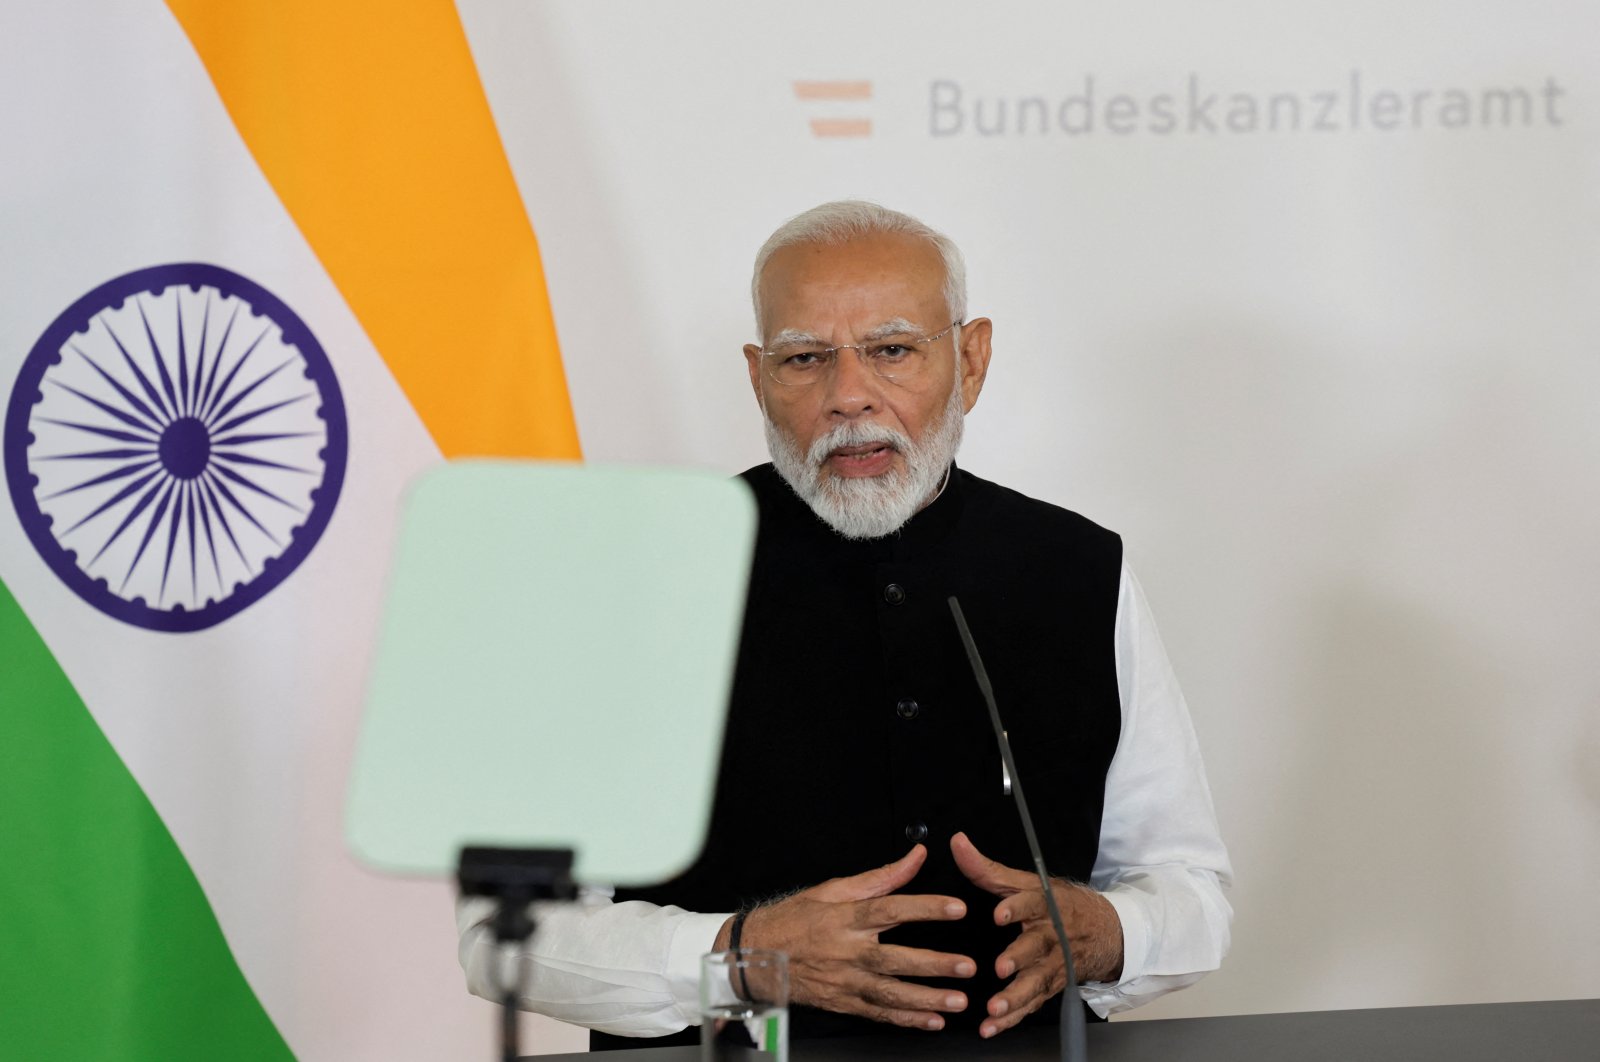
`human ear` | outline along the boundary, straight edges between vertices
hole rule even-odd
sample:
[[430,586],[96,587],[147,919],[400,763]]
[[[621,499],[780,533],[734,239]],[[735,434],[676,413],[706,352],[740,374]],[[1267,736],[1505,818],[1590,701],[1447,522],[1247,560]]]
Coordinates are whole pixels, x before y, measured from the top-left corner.
[[970,412],[975,405],[986,378],[992,352],[992,321],[987,318],[975,318],[961,328],[959,340],[960,358],[958,368],[965,412]]
[[764,410],[764,398],[761,387],[761,348],[753,344],[746,344],[742,349],[747,362],[747,367],[752,388],[758,403]]

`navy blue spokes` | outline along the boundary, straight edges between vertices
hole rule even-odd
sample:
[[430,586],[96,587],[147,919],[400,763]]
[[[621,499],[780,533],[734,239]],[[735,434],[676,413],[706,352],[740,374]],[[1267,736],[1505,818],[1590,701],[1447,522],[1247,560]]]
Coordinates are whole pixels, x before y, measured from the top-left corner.
[[234,323],[238,316],[239,304],[235,303],[210,363],[209,371],[205,366],[205,351],[201,351],[201,375],[205,377],[205,382],[199,389],[195,410],[197,415],[208,403],[212,388],[216,381],[220,367]]
[[280,470],[309,475],[320,475],[318,470],[305,468],[234,452],[213,448],[212,454],[215,458],[227,462]]
[[237,375],[253,353],[270,332],[270,326],[264,326],[262,331],[245,349],[230,368],[220,384],[202,407],[198,414],[201,420],[208,422],[211,418],[211,409],[217,403],[223,400]]
[[160,430],[149,425],[133,414],[120,410],[69,385],[52,379],[50,383],[59,388],[72,394],[133,429],[153,435],[158,434]]
[[261,376],[232,396],[204,419],[207,426],[214,426],[217,421],[225,417],[252,393],[283,369],[293,363],[293,359],[288,359]]
[[181,301],[182,289],[177,287],[173,293],[177,335],[178,391],[177,407],[180,416],[189,415],[189,375]]
[[172,561],[175,554],[177,541],[182,522],[183,510],[183,490],[187,485],[187,481],[180,481],[176,484],[175,495],[170,510],[169,529],[160,585],[157,596],[159,601],[165,599],[167,583],[170,575]]
[[136,297],[133,301],[138,311],[145,330],[151,353],[167,403],[165,407],[171,417],[178,416],[178,406],[173,382],[160,346],[154,334],[141,301]]
[[169,480],[164,485],[140,543],[119,587],[119,592],[126,589],[127,583],[145,552],[160,523],[162,518],[168,507],[175,481]]
[[39,417],[40,422],[53,424],[78,430],[123,442],[135,444],[151,444],[155,441],[145,436],[115,429],[100,427],[79,422],[62,420],[54,418]]
[[248,423],[264,415],[293,404],[315,397],[315,392],[300,395],[271,404],[234,417],[222,424],[212,428],[213,432],[218,435]]
[[[153,477],[155,482],[151,484],[92,558],[89,563],[91,567],[121,536],[132,523],[150,504],[163,487],[171,483],[171,478],[158,471],[130,485],[135,489],[149,482]],[[131,493],[128,488],[124,488],[125,492]]]
[[261,442],[312,437],[320,433],[306,432],[283,432],[279,433],[248,434],[228,436],[212,439],[212,447],[217,448],[232,446],[242,446]]
[[33,459],[40,462],[74,460],[109,460],[133,458],[156,455],[155,443],[147,446],[135,448],[126,448],[47,455],[42,455]]
[[148,469],[156,463],[156,459],[153,455],[149,460],[129,464],[68,487],[43,496],[43,500],[50,500],[88,488],[122,479]]
[[95,320],[99,321],[121,353],[126,363],[135,376],[146,395],[158,411],[158,418],[163,424],[172,417],[166,412],[159,394],[153,383],[140,368],[120,338],[101,315],[96,315]]
[[[202,477],[198,482],[203,486],[205,500],[209,505],[211,512],[215,514],[218,520],[241,562],[248,568],[249,564],[233,532],[215,492],[211,485],[206,478]],[[221,578],[219,569],[217,577]],[[207,524],[209,534],[209,520]],[[215,550],[213,554],[215,559]]]
[[137,412],[158,432],[165,422],[156,412],[113,377],[77,346],[72,346],[72,350],[76,353],[98,373],[118,394],[127,405]]
[[156,477],[162,475],[160,468],[152,470],[141,478],[126,485],[115,494],[61,533],[63,538],[99,515],[115,506],[139,490]]
[[242,504],[220,479],[213,472],[219,470],[208,469],[204,476],[207,483],[242,516],[253,525],[276,546],[280,544],[275,536],[250,512],[249,508]]
[[298,513],[304,513],[304,509],[261,486],[239,472],[219,463],[212,466],[208,471],[215,471],[245,488],[255,493],[277,502]]
[[200,596],[197,575],[198,554],[197,550],[196,517],[194,496],[195,484],[191,481],[181,484],[186,507],[190,564],[191,589],[196,601]]

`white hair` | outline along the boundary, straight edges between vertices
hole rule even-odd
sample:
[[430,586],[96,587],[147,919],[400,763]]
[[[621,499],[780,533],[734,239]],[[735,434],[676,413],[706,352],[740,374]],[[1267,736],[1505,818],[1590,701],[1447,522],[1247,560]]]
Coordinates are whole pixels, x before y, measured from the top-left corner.
[[[959,373],[937,423],[931,424],[919,443],[887,425],[849,421],[837,425],[804,451],[768,415],[763,418],[769,453],[780,476],[820,519],[842,537],[854,540],[879,538],[895,533],[938,494],[962,442],[965,409]],[[871,477],[847,478],[824,474],[823,467],[831,453],[839,447],[884,444],[900,452],[906,468]]]
[[881,234],[905,234],[925,240],[939,252],[944,264],[945,278],[943,292],[952,317],[957,320],[966,320],[966,282],[964,262],[959,248],[946,236],[909,215],[864,200],[840,200],[822,204],[789,219],[770,236],[756,254],[751,285],[752,301],[758,330],[762,329],[761,276],[772,255],[781,249],[798,244],[838,244],[862,237]]

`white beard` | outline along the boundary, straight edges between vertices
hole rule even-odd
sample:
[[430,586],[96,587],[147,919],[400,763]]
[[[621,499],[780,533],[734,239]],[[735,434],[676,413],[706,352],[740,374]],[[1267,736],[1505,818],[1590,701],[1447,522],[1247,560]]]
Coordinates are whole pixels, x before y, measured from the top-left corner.
[[[769,452],[781,477],[824,522],[846,539],[873,539],[895,533],[935,496],[958,450],[964,426],[964,413],[959,378],[937,423],[933,424],[920,445],[902,433],[880,425],[852,422],[840,424],[814,442],[806,454],[764,414],[764,426]],[[867,445],[888,444],[905,458],[905,470],[893,469],[879,476],[850,478],[824,474],[824,462],[836,448]]]

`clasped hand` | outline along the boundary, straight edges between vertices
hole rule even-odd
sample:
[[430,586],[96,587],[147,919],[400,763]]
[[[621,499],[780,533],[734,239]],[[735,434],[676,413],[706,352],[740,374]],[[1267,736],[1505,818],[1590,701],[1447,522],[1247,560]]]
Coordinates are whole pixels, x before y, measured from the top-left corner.
[[[894,863],[852,876],[832,879],[749,913],[740,943],[788,953],[791,997],[794,1002],[907,1027],[937,1030],[944,1026],[943,1014],[965,1011],[969,1001],[964,993],[903,981],[904,977],[971,978],[977,971],[972,957],[881,943],[878,935],[905,923],[959,920],[967,915],[966,905],[955,897],[901,894],[924,864],[928,852],[920,843]],[[989,1000],[979,1034],[988,1038],[1012,1026],[1064,988],[1065,968],[1036,874],[1003,866],[983,856],[964,834],[956,834],[950,844],[957,866],[975,885],[1000,898],[992,913],[997,925],[1017,925],[1019,936],[993,961],[996,975],[1011,982]],[[1080,980],[1115,980],[1121,967],[1121,926],[1109,902],[1089,888],[1055,881],[1054,888],[1069,935]],[[717,946],[726,946],[726,926]]]

